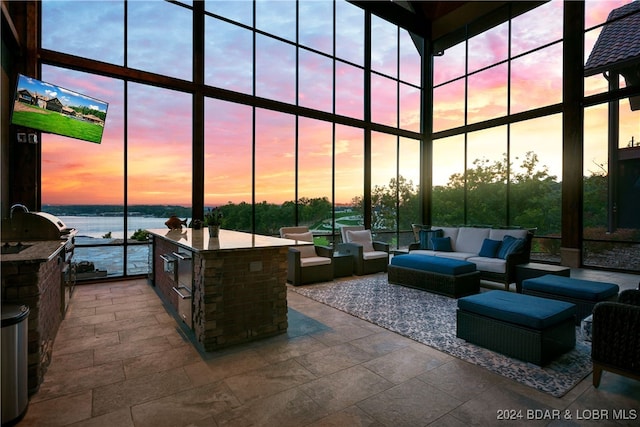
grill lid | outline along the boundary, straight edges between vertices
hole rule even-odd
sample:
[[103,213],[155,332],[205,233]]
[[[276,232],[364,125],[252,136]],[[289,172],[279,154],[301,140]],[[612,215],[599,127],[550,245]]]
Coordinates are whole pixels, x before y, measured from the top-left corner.
[[25,212],[15,211],[12,218],[2,220],[2,241],[58,240],[62,238],[66,238],[75,230],[68,227],[57,217],[48,213],[42,212]]

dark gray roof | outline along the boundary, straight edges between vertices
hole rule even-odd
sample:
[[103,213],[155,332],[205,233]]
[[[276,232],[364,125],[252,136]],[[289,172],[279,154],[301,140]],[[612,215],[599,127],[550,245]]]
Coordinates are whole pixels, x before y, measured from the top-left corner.
[[632,64],[640,62],[640,0],[636,0],[610,12],[607,22],[625,15],[631,15],[604,26],[585,65],[585,75],[589,76],[615,69],[625,68]]

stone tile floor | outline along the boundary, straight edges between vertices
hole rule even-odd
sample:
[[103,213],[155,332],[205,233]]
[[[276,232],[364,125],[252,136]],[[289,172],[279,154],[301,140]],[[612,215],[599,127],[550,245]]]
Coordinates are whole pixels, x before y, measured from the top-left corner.
[[[590,375],[562,398],[555,398],[445,354],[292,292],[288,293],[289,329],[287,334],[212,353],[199,353],[144,279],[78,286],[55,342],[52,362],[39,391],[31,397],[28,412],[18,426],[252,426],[503,426],[507,425],[596,426],[638,425],[640,421],[640,382],[606,372],[598,389],[593,388]],[[637,288],[638,276],[576,270],[571,276],[614,281],[624,288]]]

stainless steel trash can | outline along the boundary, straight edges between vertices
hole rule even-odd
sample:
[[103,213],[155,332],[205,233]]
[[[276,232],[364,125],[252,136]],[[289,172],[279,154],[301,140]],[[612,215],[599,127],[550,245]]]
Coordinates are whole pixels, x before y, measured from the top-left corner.
[[1,401],[1,416],[2,426],[12,425],[18,422],[26,412],[28,404],[28,322],[29,308],[25,305],[2,305],[1,310]]

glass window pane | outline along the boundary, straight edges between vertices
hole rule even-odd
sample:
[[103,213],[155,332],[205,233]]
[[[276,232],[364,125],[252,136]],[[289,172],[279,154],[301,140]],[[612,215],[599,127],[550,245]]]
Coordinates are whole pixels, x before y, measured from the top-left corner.
[[[124,65],[124,2],[86,2],[43,0],[42,5],[42,37],[41,44],[43,48],[119,65]],[[78,36],[82,34],[90,34],[90,37]],[[73,25],[60,25],[65,22]]]
[[360,66],[364,66],[364,10],[343,0],[338,0],[335,2],[336,12],[336,56],[340,58]]
[[[400,31],[400,79],[405,82],[410,83],[417,86],[421,86],[421,74],[422,60],[421,53],[416,46],[409,32],[402,29]],[[415,36],[417,38],[423,43],[422,38]]]
[[468,134],[467,149],[466,189],[467,193],[467,225],[505,225],[507,221],[506,212],[506,199],[507,167],[506,163],[507,141],[507,133],[505,126],[474,132]]
[[296,1],[282,0],[277,1],[265,0],[256,0],[256,29],[261,30],[267,33],[292,41],[296,41]]
[[[97,216],[79,216],[79,212],[75,212],[70,216],[59,216],[65,224],[78,230],[76,245],[103,243],[102,237],[111,232],[112,238],[124,239],[124,220],[122,216],[124,197],[124,86],[122,81],[72,70],[42,65],[42,79],[110,102],[101,145],[45,133],[41,134],[41,193],[43,210],[50,212],[54,205],[65,205],[69,214],[68,205],[112,205],[114,211],[120,213],[119,217],[100,216],[106,212],[92,210],[90,213]],[[76,253],[75,260],[80,259],[81,254]],[[120,259],[120,272],[124,262]],[[60,215],[59,211],[50,213]],[[109,161],[105,162],[107,156]]]
[[553,0],[528,12],[516,17],[512,19],[511,56],[513,57],[547,44],[562,39],[563,35],[563,1]]
[[235,21],[251,27],[253,26],[253,1],[222,0],[205,0],[205,10]]
[[127,63],[129,67],[192,81],[192,48],[193,34],[192,17],[193,13],[190,9],[167,2],[135,2],[128,2],[127,37],[128,54]]
[[611,11],[631,2],[631,0],[609,0],[605,1],[599,0],[585,0],[585,30],[606,22],[608,16]]
[[399,128],[419,132],[420,132],[421,126],[421,112],[420,108],[421,102],[421,94],[420,90],[414,87],[400,83],[400,118],[399,116],[400,123]]
[[205,207],[213,207],[225,205],[234,205],[234,215],[224,217],[224,227],[235,230],[252,231],[252,222],[251,209],[244,209],[240,207],[252,204],[252,189],[253,115],[251,106],[233,103],[220,100],[207,98],[205,102],[205,158],[204,201]]
[[371,226],[372,230],[380,230],[393,231],[396,229],[397,216],[397,191],[396,187],[398,168],[397,164],[398,158],[397,137],[393,135],[376,132],[372,132],[372,140],[371,183],[372,211]]
[[436,88],[434,88],[433,94],[433,130],[436,132],[465,125],[465,81],[461,79]]
[[[295,224],[295,212],[291,205],[295,200],[295,117],[291,115],[263,109],[256,109],[255,172],[256,232],[260,234],[277,235],[282,224]],[[288,207],[283,205],[288,202]]]
[[434,79],[434,86],[437,86],[446,82],[465,75],[466,43],[460,43],[447,49],[440,55],[436,55],[433,57]]
[[[620,128],[619,136],[618,161],[614,163],[609,162],[609,105],[603,104],[585,109],[583,203],[584,233],[583,260],[584,265],[611,268],[640,269],[638,263],[627,261],[632,259],[637,260],[639,253],[637,246],[622,242],[638,241],[638,202],[640,194],[638,187],[640,176],[640,162],[632,153],[637,147],[627,147],[632,135],[637,135],[640,130],[640,112],[630,112],[628,103],[622,99],[619,106],[620,120],[612,125]],[[611,179],[615,182],[614,194],[610,194]]]
[[300,106],[311,108],[328,112],[333,112],[333,59],[303,49],[299,49],[299,90],[298,101]]
[[[138,236],[141,240],[130,239],[129,243],[127,246],[127,275],[141,275],[149,273],[150,241],[145,237],[149,234],[142,231],[133,235]],[[142,226],[137,228],[136,230],[143,230],[147,228],[143,223]],[[129,226],[131,227],[131,220],[143,219],[142,218],[131,217]],[[129,237],[133,236],[130,232]]]
[[[192,174],[192,95],[140,84],[128,83],[128,127],[127,132],[128,142],[127,153],[128,175],[127,179],[128,191],[127,204],[132,205],[150,204],[167,205],[191,206]],[[145,99],[144,104],[137,101]]]
[[[398,183],[399,209],[398,213],[399,219],[399,231],[407,231],[411,230],[411,224],[419,222],[421,211],[421,203],[419,197],[420,169],[420,141],[406,138],[400,138],[399,153],[399,178]],[[406,235],[407,240],[402,239],[403,234],[399,235],[402,241],[399,241],[397,247],[407,247],[409,243],[413,242],[413,237],[411,232]]]
[[468,81],[468,88],[467,123],[475,123],[507,115],[507,93],[508,69],[507,64],[502,64],[469,76]]
[[433,146],[433,187],[432,220],[433,225],[442,226],[458,226],[464,223],[465,213],[465,198],[464,175],[465,143],[463,134],[457,136],[435,140]]
[[397,81],[377,75],[373,74],[371,76],[371,120],[374,122],[394,127],[398,127],[398,111],[397,107],[398,103],[397,97],[398,93]]
[[248,94],[252,94],[253,86],[253,34],[250,30],[210,17],[205,17],[205,84]]
[[317,234],[331,234],[331,221],[325,221],[332,217],[333,144],[332,123],[300,117],[298,127],[298,185],[299,225],[306,225]]
[[335,169],[334,175],[336,230],[340,234],[338,228],[342,225],[363,224],[362,209],[362,200],[364,193],[364,131],[358,128],[339,125],[335,125],[335,153],[334,157]]
[[[296,54],[295,46],[284,43],[270,37],[256,35],[256,95],[260,97],[286,102],[291,104],[295,104],[296,94],[295,90],[296,76]],[[278,61],[273,60],[278,57]]]
[[562,44],[556,44],[549,47],[518,58],[512,61],[511,70],[512,75],[511,82],[511,114],[533,109],[562,102],[562,91],[563,87],[562,76]]
[[316,50],[329,54],[333,54],[333,2],[328,1],[306,0],[299,1],[299,18],[298,22],[299,32],[299,43]]
[[371,21],[372,28],[371,33],[371,69],[394,78],[398,78],[398,27],[376,16],[372,16]]
[[[621,4],[614,2],[606,2],[610,9],[595,8],[592,12],[601,14],[597,20],[602,19],[604,22],[604,13],[608,15],[606,20],[613,20],[635,10],[635,15],[618,20],[611,24],[586,32],[585,37],[585,70],[590,76],[585,78],[585,91],[587,95],[606,92],[609,86],[608,82],[603,77],[602,68],[613,69],[613,65],[622,61],[631,59],[634,46],[623,37],[619,35],[636,22],[640,12],[637,7],[638,3],[628,4]],[[627,82],[625,77],[621,76],[618,80],[618,86],[622,88],[626,87]],[[606,41],[615,36],[617,43],[612,48],[612,42]],[[605,35],[603,44],[600,37]],[[627,69],[628,76],[633,73]],[[594,75],[594,71],[599,71]]]
[[359,119],[363,119],[364,115],[364,71],[360,68],[354,67],[336,60],[336,68],[335,113],[338,114]]
[[469,39],[468,44],[469,60],[468,71],[472,72],[490,66],[507,59],[508,55],[508,21],[487,31]]
[[[510,130],[510,151],[511,161],[509,197],[510,209],[510,225],[536,228],[536,236],[550,236],[559,237],[561,229],[561,191],[562,169],[562,116],[558,114],[512,124]],[[539,251],[551,253],[550,248],[540,247]]]

